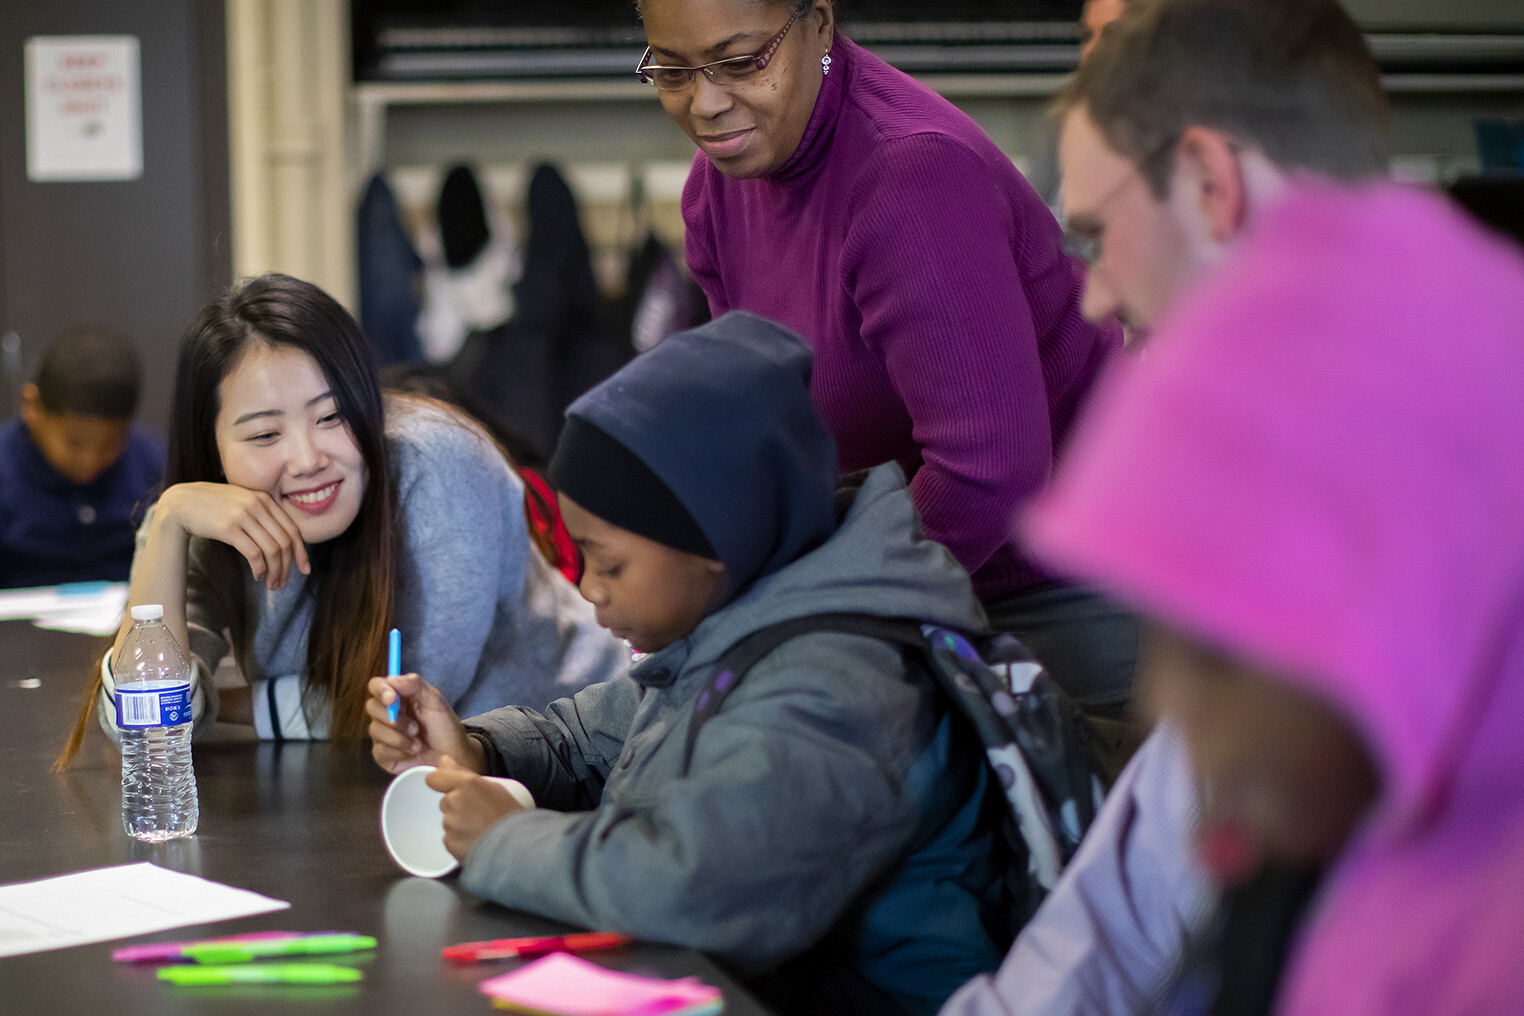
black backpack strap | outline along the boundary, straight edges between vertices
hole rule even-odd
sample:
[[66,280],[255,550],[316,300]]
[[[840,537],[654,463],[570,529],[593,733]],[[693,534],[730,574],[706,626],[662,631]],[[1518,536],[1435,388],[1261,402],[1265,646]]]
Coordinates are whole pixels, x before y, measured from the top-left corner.
[[756,630],[725,651],[714,665],[713,673],[695,700],[686,740],[683,771],[688,769],[698,734],[703,725],[720,710],[725,700],[754,665],[780,645],[802,634],[820,631],[857,634],[924,650],[924,642],[918,623],[863,614],[836,613],[811,615],[785,621]]

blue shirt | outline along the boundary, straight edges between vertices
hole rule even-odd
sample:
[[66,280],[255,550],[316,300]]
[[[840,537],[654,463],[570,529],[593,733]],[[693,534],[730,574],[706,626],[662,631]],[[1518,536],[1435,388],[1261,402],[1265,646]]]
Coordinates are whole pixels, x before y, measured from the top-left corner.
[[166,461],[164,448],[160,443],[134,430],[122,456],[88,484],[77,484],[60,475],[49,464],[20,418],[0,426],[0,588],[37,586],[96,579],[124,581],[128,578],[136,527],[163,475]]

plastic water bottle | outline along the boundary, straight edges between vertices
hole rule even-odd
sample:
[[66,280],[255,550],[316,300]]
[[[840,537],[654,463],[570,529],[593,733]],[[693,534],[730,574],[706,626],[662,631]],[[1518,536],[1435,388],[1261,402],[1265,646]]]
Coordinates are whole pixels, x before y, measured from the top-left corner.
[[191,755],[191,673],[185,657],[163,620],[162,604],[134,606],[131,611],[134,623],[118,654],[113,656],[112,672],[117,692],[117,723],[122,735],[122,821],[128,834],[142,841],[157,842],[193,834],[198,826],[199,808]]

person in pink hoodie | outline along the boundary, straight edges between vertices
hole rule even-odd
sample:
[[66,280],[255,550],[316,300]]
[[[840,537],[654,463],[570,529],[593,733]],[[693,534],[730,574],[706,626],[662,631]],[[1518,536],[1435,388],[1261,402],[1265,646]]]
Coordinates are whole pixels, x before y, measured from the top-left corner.
[[1148,361],[1124,364],[1103,385],[1053,486],[1028,519],[1029,544],[1048,564],[1101,583],[1152,620],[1142,677],[1152,704],[1183,731],[1202,793],[1198,838],[1203,859],[1224,885],[1245,881],[1267,865],[1313,865],[1319,883],[1297,918],[1273,1001],[1283,1016],[1524,1012],[1524,739],[1517,730],[1524,707],[1524,255],[1431,193],[1388,185],[1353,188],[1307,186],[1268,212],[1214,284],[1190,295],[1159,331]]

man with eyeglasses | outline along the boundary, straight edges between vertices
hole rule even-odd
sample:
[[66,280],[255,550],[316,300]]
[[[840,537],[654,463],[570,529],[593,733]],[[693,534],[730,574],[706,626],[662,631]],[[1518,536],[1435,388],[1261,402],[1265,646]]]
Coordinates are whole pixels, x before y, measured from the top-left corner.
[[1137,0],[1099,39],[1094,53],[1057,100],[1066,248],[1089,267],[1083,308],[1093,320],[1119,316],[1132,327],[1144,330],[1227,254],[1258,212],[1302,172],[1355,181],[1387,172],[1386,101],[1367,48],[1356,26],[1334,0],[1228,3],[1205,0]]
[[[1088,266],[1084,311],[1094,319],[1119,313],[1133,329],[1144,331],[1208,278],[1269,205],[1307,176],[1357,181],[1386,173],[1385,102],[1375,66],[1356,26],[1335,0],[1130,0],[1057,100],[1067,249]],[[1197,855],[1194,828],[1198,792],[1179,733],[1165,726],[1151,735],[1118,780],[1080,851],[993,977],[976,977],[948,1002],[940,1016],[1121,1016],[1186,1011],[1179,971],[1200,955],[1215,894]],[[1244,972],[1227,969],[1221,975],[1267,1011],[1272,1000]],[[1264,961],[1266,956],[1223,955],[1223,967],[1237,960]],[[1223,904],[1229,917],[1245,897],[1236,895]],[[1259,943],[1274,951],[1274,934]],[[1279,964],[1261,962],[1259,975]]]

